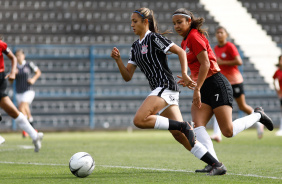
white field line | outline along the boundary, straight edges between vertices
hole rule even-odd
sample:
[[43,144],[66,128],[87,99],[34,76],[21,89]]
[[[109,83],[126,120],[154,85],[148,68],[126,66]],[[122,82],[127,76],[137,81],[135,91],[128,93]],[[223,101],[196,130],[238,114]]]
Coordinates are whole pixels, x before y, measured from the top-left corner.
[[[195,173],[193,172],[195,171],[181,170],[168,169],[154,168],[141,167],[127,166],[120,166],[102,165],[95,165],[99,167],[111,168],[115,168],[130,169],[144,170],[157,171],[174,172]],[[14,162],[0,161],[0,164],[12,164],[29,165],[37,165],[54,166],[68,166],[68,164],[60,164],[44,163],[40,163],[22,162]],[[254,174],[241,174],[229,173],[228,171],[227,175],[241,176],[248,177],[262,178],[269,179],[273,179],[282,180],[282,178],[281,177],[263,176],[258,175]]]

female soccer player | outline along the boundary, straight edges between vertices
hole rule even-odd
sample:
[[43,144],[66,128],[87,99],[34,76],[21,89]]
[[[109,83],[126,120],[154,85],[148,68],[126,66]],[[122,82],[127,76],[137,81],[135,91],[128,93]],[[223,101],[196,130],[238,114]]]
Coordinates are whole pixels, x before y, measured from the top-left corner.
[[[191,73],[192,80],[197,81],[197,85],[194,89],[193,99],[193,103],[191,108],[192,118],[196,128],[194,130],[197,136],[198,141],[204,145],[215,158],[217,158],[214,150],[212,141],[205,128],[212,115],[215,114],[217,121],[224,136],[229,137],[233,137],[242,131],[248,128],[259,121],[265,125],[269,130],[273,130],[273,124],[271,119],[264,113],[262,108],[256,108],[252,114],[236,120],[232,123],[232,103],[233,99],[232,88],[227,79],[220,73],[220,69],[216,61],[216,58],[205,36],[206,31],[201,28],[205,19],[201,18],[195,18],[191,12],[183,8],[180,8],[173,13],[172,17],[174,28],[179,35],[183,37],[183,40],[181,44],[182,49],[186,51],[187,60]],[[213,173],[212,166],[207,166],[202,170],[196,170],[196,172],[208,172]],[[186,86],[184,82],[183,77],[179,76],[180,80],[177,82],[184,86]]]
[[[134,42],[131,48],[131,54],[127,66],[124,65],[121,59],[119,50],[117,48],[113,48],[111,56],[116,62],[122,76],[125,81],[130,81],[132,78],[136,68],[138,66],[148,79],[152,92],[150,93],[136,113],[133,122],[138,128],[147,129],[158,129],[169,130],[178,142],[180,142],[185,148],[189,150],[198,158],[205,162],[213,165],[213,175],[225,174],[226,170],[224,165],[216,160],[201,143],[197,142],[195,138],[192,123],[183,121],[178,105],[179,95],[179,89],[177,83],[174,78],[171,71],[168,67],[166,53],[169,51],[178,55],[181,65],[183,82],[187,87],[192,88],[195,86],[195,82],[191,80],[187,73],[187,62],[184,51],[172,42],[158,33],[157,25],[154,16],[153,11],[147,8],[140,8],[132,13],[131,18],[131,26],[135,34],[139,36],[138,40]],[[160,115],[155,115],[159,112]]]
[[[282,55],[280,55],[278,59],[279,59],[278,64],[276,65],[278,68],[274,74],[273,76],[274,82],[273,80],[274,87],[277,93],[278,98],[280,99],[280,103],[281,109],[282,111]],[[277,136],[282,136],[282,116],[280,119],[280,124],[279,129],[276,133]],[[276,81],[278,81],[279,85],[279,87],[276,85]]]
[[[233,92],[233,96],[238,104],[239,109],[248,114],[253,113],[253,108],[246,103],[243,85],[243,78],[238,68],[239,65],[242,65],[242,60],[236,47],[233,43],[227,41],[228,33],[224,27],[220,26],[216,30],[216,37],[219,44],[215,46],[214,50],[217,60],[217,62],[220,68],[220,72],[227,78],[230,83],[232,87]],[[210,138],[219,142],[221,141],[221,132],[215,117],[214,120],[214,134]],[[259,140],[263,135],[263,130],[264,126],[261,123],[257,122],[257,133]]]
[[[5,91],[7,87],[7,83],[6,79],[7,77],[10,82],[13,82],[15,78],[16,72],[16,70],[17,60],[15,56],[8,47],[6,43],[2,41],[2,38],[0,38],[0,107],[10,116],[17,122],[20,128],[27,132],[32,139],[35,147],[34,151],[37,152],[40,150],[41,146],[41,142],[43,137],[43,133],[41,132],[37,133],[33,127],[30,124],[27,119],[15,106],[5,92]],[[5,72],[3,52],[11,61],[11,72],[7,75],[5,77]]]
[[[40,77],[41,73],[40,69],[32,62],[27,62],[25,59],[25,55],[22,49],[16,51],[16,55],[18,63],[17,65],[16,84],[16,96],[17,102],[19,106],[19,110],[27,117],[31,125],[33,125],[33,118],[31,114],[29,106],[32,102],[34,98],[35,94],[34,90],[32,90],[32,86],[37,80]],[[23,137],[27,137],[27,132],[23,131]],[[36,73],[33,76],[32,75],[31,77],[32,73]]]

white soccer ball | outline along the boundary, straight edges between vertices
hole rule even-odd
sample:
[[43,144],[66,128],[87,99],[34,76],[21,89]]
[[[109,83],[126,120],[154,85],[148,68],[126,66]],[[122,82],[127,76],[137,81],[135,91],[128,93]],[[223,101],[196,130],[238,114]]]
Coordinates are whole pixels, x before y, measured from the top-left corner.
[[92,173],[95,167],[95,162],[94,160],[89,153],[83,152],[77,152],[79,153],[75,153],[71,158],[69,162],[69,168],[72,173],[73,174],[78,177],[82,177],[80,178],[86,177]]

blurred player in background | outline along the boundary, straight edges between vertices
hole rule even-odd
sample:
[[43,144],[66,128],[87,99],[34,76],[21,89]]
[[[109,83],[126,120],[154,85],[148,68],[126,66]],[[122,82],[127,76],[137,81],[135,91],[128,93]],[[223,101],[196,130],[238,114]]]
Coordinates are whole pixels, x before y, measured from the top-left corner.
[[[17,65],[16,82],[16,98],[19,110],[25,115],[32,126],[33,126],[33,118],[31,114],[30,107],[29,107],[33,100],[35,96],[35,92],[36,91],[32,90],[32,86],[37,80],[40,77],[41,73],[40,69],[32,62],[27,62],[25,59],[25,55],[22,49],[18,50],[17,50],[15,55],[16,55],[18,63]],[[25,137],[28,135],[24,130],[22,133],[23,137]]]
[[[180,61],[183,81],[188,88],[192,88],[196,85],[187,74],[187,62],[185,52],[178,46],[171,41],[159,34],[153,11],[147,8],[140,8],[132,13],[131,18],[131,26],[135,34],[139,36],[139,39],[133,43],[129,60],[126,67],[123,63],[118,49],[114,47],[112,51],[111,56],[116,62],[122,76],[125,81],[130,81],[137,67],[137,65],[145,75],[149,82],[150,87],[152,91],[144,101],[136,113],[133,121],[136,127],[144,129],[154,129],[169,130],[177,141],[183,145],[188,150],[201,160],[205,162],[213,165],[215,170],[222,167],[224,165],[218,162],[199,141],[198,143],[195,138],[192,124],[188,122],[183,122],[182,116],[178,106],[179,100],[179,88],[175,79],[170,69],[168,68],[167,57],[166,53],[169,51],[178,55]],[[222,170],[221,172],[217,172],[216,175],[225,174],[226,170]],[[156,115],[158,113],[161,115]]]
[[[197,140],[203,144],[216,159],[217,157],[211,139],[206,130],[206,126],[214,113],[224,136],[229,137],[233,137],[244,130],[250,127],[258,121],[264,123],[269,130],[273,130],[273,124],[271,119],[264,113],[262,108],[259,107],[254,110],[256,112],[232,122],[232,110],[233,94],[231,85],[224,75],[220,74],[220,69],[218,65],[214,54],[205,35],[207,32],[201,28],[205,18],[195,18],[193,13],[183,8],[180,8],[173,13],[172,18],[174,28],[179,35],[183,37],[183,40],[181,44],[182,49],[186,51],[188,65],[191,71],[191,79],[198,82],[194,89],[193,100],[191,108],[192,120],[195,124],[195,131],[197,138]],[[195,171],[197,172],[208,172],[212,175],[222,170],[226,170],[226,168],[219,168],[218,170],[214,170],[212,165],[207,165],[204,169]],[[178,83],[186,87],[182,77],[180,75]]]
[[[277,93],[278,97],[280,101],[281,110],[282,112],[282,55],[280,55],[279,58],[278,64],[276,65],[278,68],[274,74],[273,76],[274,82],[273,80],[274,87]],[[276,133],[277,136],[282,136],[282,115],[280,118],[280,124],[279,129]],[[279,88],[276,83],[277,81],[279,84]]]
[[[41,142],[43,137],[43,133],[41,132],[37,133],[35,129],[31,126],[26,117],[18,110],[5,92],[7,87],[7,77],[11,84],[14,80],[16,75],[17,60],[15,56],[8,47],[6,43],[2,41],[2,37],[0,40],[0,107],[11,117],[15,120],[21,129],[27,132],[32,139],[35,147],[34,151],[37,152],[40,150],[41,146]],[[10,59],[11,63],[11,71],[10,73],[6,75],[4,71],[5,71],[5,69],[3,53]]]
[[[240,110],[244,112],[249,115],[254,112],[253,108],[246,103],[243,85],[243,78],[238,68],[239,65],[242,65],[242,60],[236,47],[233,43],[227,41],[228,33],[224,27],[220,26],[216,30],[216,37],[219,44],[215,46],[214,50],[217,60],[217,62],[220,68],[220,72],[227,78],[231,85],[233,90],[233,96],[237,103]],[[214,133],[210,138],[218,142],[222,141],[221,132],[216,119],[213,115],[214,127]],[[256,124],[257,128],[257,134],[259,139],[262,138],[263,134],[264,127],[261,123],[257,122]]]

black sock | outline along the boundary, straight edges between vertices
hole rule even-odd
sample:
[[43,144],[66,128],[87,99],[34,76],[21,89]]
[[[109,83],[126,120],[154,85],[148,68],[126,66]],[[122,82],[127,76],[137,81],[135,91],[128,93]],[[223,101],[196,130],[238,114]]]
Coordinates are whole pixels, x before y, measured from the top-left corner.
[[208,151],[201,159],[203,161],[209,165],[213,166],[220,167],[222,164],[215,159]]
[[168,130],[180,130],[180,131],[185,128],[186,128],[187,124],[183,122],[181,122],[169,119],[169,126]]

